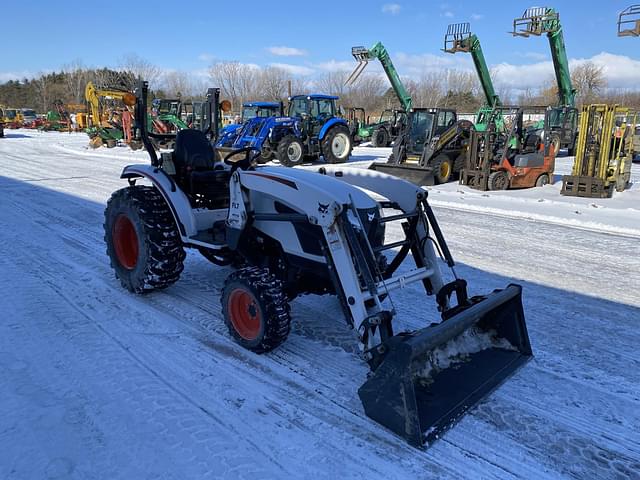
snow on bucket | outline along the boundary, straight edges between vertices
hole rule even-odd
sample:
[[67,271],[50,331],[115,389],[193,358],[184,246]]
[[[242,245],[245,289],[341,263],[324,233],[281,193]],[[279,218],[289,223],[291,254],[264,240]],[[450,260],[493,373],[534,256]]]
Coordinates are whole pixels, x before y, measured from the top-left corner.
[[532,357],[532,352],[525,323],[520,286],[512,284],[503,290],[492,293],[477,303],[439,324],[427,327],[418,331],[394,336],[386,343],[389,349],[383,361],[360,388],[358,392],[366,413],[371,418],[404,438],[412,445],[418,447],[433,442],[465,413]]

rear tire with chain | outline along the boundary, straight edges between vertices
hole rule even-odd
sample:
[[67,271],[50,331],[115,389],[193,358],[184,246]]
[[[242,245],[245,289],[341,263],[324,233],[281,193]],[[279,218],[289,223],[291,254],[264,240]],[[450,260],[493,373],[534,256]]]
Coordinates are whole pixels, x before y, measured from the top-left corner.
[[224,320],[231,335],[237,343],[250,350],[257,353],[263,353],[272,350],[282,344],[288,336],[291,322],[290,309],[284,290],[282,282],[278,279],[265,268],[253,267],[245,267],[229,275],[226,280],[222,290],[221,299]]
[[105,211],[104,237],[111,265],[122,285],[131,292],[142,293],[164,288],[178,280],[182,271],[185,254],[178,230],[171,212],[164,198],[154,187],[144,186],[130,186],[114,192],[107,204]]

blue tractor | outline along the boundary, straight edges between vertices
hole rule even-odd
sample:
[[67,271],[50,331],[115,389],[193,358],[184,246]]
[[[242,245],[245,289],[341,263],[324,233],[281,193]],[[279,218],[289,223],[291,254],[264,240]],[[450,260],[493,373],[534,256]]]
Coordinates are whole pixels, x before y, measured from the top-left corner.
[[[255,118],[266,118],[284,115],[284,108],[282,102],[245,102],[242,109],[240,122],[225,126],[220,132],[216,147],[230,147],[233,145],[246,122]],[[260,160],[265,162],[271,160],[273,156],[271,153],[265,158],[259,157]]]
[[292,96],[289,100],[288,116],[284,117],[253,118],[244,123],[239,130],[232,144],[223,144],[222,137],[216,144],[217,148],[233,150],[249,147],[260,148],[262,161],[275,156],[283,166],[293,166],[301,164],[305,159],[316,159],[322,156],[327,163],[340,163],[348,161],[353,145],[347,120],[337,117],[336,96],[313,94]]

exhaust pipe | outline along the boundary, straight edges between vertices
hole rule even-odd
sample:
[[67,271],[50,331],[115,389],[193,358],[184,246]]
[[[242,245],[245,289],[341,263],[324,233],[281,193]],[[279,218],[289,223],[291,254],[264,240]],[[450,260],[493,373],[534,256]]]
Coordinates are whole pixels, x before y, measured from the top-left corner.
[[401,333],[384,342],[387,354],[358,392],[367,416],[404,438],[415,447],[431,444],[459,420],[464,413],[478,403],[531,358],[532,352],[525,321],[521,296],[522,286],[512,284],[487,296],[471,298],[472,305],[441,323],[410,333]]

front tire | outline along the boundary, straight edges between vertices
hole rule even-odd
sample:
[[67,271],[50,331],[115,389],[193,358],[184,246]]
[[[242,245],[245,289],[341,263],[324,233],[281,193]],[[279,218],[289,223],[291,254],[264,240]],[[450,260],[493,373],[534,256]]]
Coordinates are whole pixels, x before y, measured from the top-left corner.
[[116,276],[124,287],[130,291],[141,294],[156,289],[162,289],[177,281],[182,271],[185,254],[177,227],[171,212],[163,197],[154,187],[142,186],[131,186],[117,191],[112,195],[105,210],[104,237],[110,262]]
[[507,172],[503,171],[496,171],[491,173],[488,179],[488,186],[489,190],[507,190],[509,186],[510,181]]
[[237,343],[248,349],[257,353],[264,353],[277,347],[285,341],[290,331],[290,308],[281,282],[265,268],[251,267],[245,267],[229,275],[226,280],[223,288],[221,298],[224,320],[231,335]]
[[353,146],[352,139],[347,128],[341,125],[338,125],[330,129],[322,140],[321,145],[323,155],[326,162],[331,164],[348,162]]
[[302,164],[304,157],[304,150],[302,142],[298,138],[293,135],[287,135],[279,142],[277,150],[277,156],[280,163],[285,166],[291,167]]
[[435,179],[437,184],[441,184],[449,182],[452,176],[453,171],[453,167],[451,159],[445,155],[440,155],[433,161],[432,165]]

